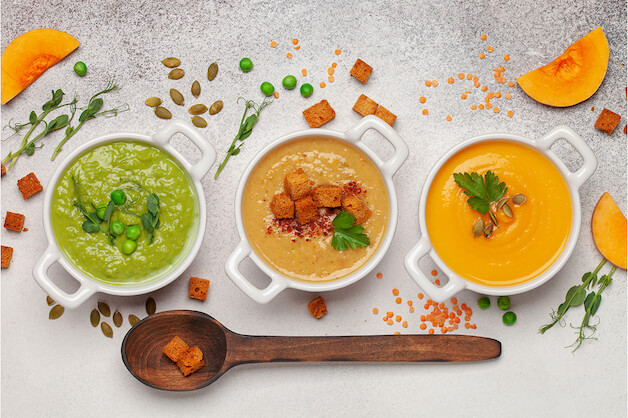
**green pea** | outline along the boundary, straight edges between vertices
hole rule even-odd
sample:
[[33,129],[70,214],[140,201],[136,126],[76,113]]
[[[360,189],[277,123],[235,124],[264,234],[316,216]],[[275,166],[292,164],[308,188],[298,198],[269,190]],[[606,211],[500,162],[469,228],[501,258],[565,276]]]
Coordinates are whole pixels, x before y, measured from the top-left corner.
[[297,80],[295,76],[289,75],[282,80],[283,87],[290,90],[295,88],[297,84]]
[[509,325],[511,325],[515,323],[517,319],[516,314],[513,312],[509,311],[504,314],[502,318],[504,324]]
[[112,232],[116,235],[121,235],[123,234],[125,230],[125,226],[122,222],[118,221],[114,221],[113,223],[112,221],[111,228]]
[[78,62],[76,62],[74,66],[74,70],[76,74],[82,77],[86,75],[87,69],[86,65],[84,62],[80,61]]
[[127,238],[128,238],[134,241],[138,239],[140,235],[141,231],[140,227],[137,225],[132,225],[127,228],[126,233]]
[[313,92],[313,86],[310,84],[306,83],[301,86],[300,91],[301,95],[306,98],[311,96]]
[[135,241],[128,239],[122,243],[121,250],[123,254],[129,255],[133,253],[136,249],[137,245],[136,241]]
[[510,307],[510,300],[508,296],[502,296],[498,298],[497,304],[500,309],[505,310],[509,309]]
[[273,85],[271,83],[267,82],[263,82],[260,87],[261,92],[266,96],[270,96],[274,93],[275,89]]
[[111,198],[113,202],[117,205],[121,205],[125,203],[126,199],[126,197],[125,193],[121,190],[114,190],[111,194]]
[[490,300],[487,296],[480,298],[478,301],[478,305],[480,309],[488,309],[490,306]]
[[99,205],[97,208],[97,215],[99,219],[104,220],[104,217],[107,206],[107,205],[102,204],[104,205]]
[[243,58],[240,62],[240,67],[243,72],[248,72],[252,70],[253,68],[253,62],[248,58]]

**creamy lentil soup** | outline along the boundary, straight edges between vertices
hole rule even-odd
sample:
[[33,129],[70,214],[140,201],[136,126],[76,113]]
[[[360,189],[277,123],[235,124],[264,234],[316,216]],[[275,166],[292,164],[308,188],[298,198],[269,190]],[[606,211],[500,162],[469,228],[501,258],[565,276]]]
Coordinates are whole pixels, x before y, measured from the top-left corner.
[[[251,245],[262,260],[286,277],[307,281],[327,281],[342,278],[360,269],[377,251],[384,237],[389,217],[389,202],[387,188],[379,170],[366,154],[351,144],[329,137],[310,137],[287,142],[271,150],[253,169],[243,192],[242,213],[244,228]],[[332,233],[331,222],[339,210],[320,208],[320,218],[301,227],[296,220],[277,220],[271,211],[269,205],[274,195],[284,191],[284,178],[299,168],[303,169],[313,184],[329,184],[341,186],[346,192],[358,195],[373,213],[362,225],[370,240],[369,247],[338,251],[331,246]]]
[[[192,183],[179,164],[166,153],[155,147],[145,144],[121,141],[96,147],[77,158],[65,171],[56,185],[52,200],[51,216],[53,229],[57,242],[70,261],[81,271],[94,279],[111,284],[139,284],[155,279],[170,270],[183,259],[195,238],[194,229],[198,222],[198,202]],[[124,206],[117,206],[110,218],[112,222],[120,221],[127,230],[134,225],[141,232],[135,240],[137,247],[132,254],[125,254],[121,251],[124,241],[128,239],[125,232],[116,236],[113,244],[104,232],[87,233],[81,226],[87,219],[76,206],[77,196],[72,177],[76,179],[80,187],[81,197],[88,211],[109,201],[113,190],[121,189],[125,191],[127,200]],[[160,202],[159,227],[153,232],[153,242],[149,243],[148,234],[138,215],[147,212],[147,190],[156,194]],[[134,186],[134,182],[140,184],[144,189]]]

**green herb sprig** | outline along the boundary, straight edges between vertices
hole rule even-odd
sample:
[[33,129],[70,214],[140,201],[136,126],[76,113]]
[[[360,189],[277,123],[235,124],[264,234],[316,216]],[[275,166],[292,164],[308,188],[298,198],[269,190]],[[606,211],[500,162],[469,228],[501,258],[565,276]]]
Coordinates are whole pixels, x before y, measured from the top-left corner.
[[[115,208],[115,204],[111,201],[107,205],[104,216],[102,221],[98,216],[97,213],[88,211],[82,199],[82,195],[80,189],[80,181],[78,180],[72,175],[71,177],[77,197],[77,199],[74,203],[74,206],[77,207],[86,219],[82,225],[82,229],[89,233],[102,232],[109,238],[111,245],[113,245],[115,240],[115,235],[111,233],[110,226],[111,216]],[[104,220],[106,226],[102,224]]]
[[154,232],[159,228],[160,224],[160,201],[157,195],[151,192],[147,199],[147,211],[141,215],[141,220],[143,225],[147,232],[147,239],[149,245],[153,243],[154,237]]
[[480,175],[476,172],[468,173],[454,173],[453,177],[457,185],[463,189],[465,194],[470,197],[466,202],[474,209],[484,216],[490,209],[490,204],[497,201],[505,195],[507,188],[504,182],[499,183],[499,178],[492,171],[488,171],[484,176]]
[[368,236],[363,233],[364,227],[355,224],[355,217],[350,213],[342,210],[334,219],[332,222],[334,229],[331,246],[335,249],[341,251],[346,251],[349,247],[353,249],[366,247],[370,245],[370,240]]
[[[238,155],[243,144],[242,142],[251,135],[253,128],[257,122],[261,111],[272,102],[265,100],[259,105],[251,100],[245,100],[245,108],[238,132],[233,140],[225,158],[218,168],[214,178],[217,179],[231,156]],[[248,110],[253,108],[253,113],[247,117]],[[236,145],[239,140],[240,144],[236,146]]]
[[99,96],[121,88],[116,84],[115,80],[110,80],[105,88],[92,96],[91,97],[86,108],[82,112],[79,117],[79,123],[76,127],[68,126],[66,127],[65,136],[57,146],[53,152],[51,159],[53,161],[61,151],[64,144],[81,129],[86,122],[95,118],[101,115],[110,116],[116,116],[120,113],[129,110],[128,104],[104,111],[100,111],[104,103],[103,99],[98,97]]

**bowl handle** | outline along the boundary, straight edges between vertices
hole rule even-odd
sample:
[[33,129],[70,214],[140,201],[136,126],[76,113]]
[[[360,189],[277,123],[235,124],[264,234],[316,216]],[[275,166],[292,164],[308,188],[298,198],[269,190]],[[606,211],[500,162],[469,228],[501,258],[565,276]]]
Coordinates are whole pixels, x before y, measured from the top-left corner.
[[408,157],[409,151],[407,144],[397,133],[393,128],[381,119],[372,115],[363,118],[355,125],[345,132],[346,138],[350,141],[356,143],[360,141],[365,132],[370,129],[374,129],[384,137],[389,142],[393,145],[395,152],[391,158],[384,162],[379,159],[376,161],[385,175],[392,176],[398,170]]
[[287,281],[271,276],[271,282],[265,289],[259,289],[250,283],[239,270],[239,266],[245,258],[250,256],[252,250],[248,243],[243,239],[229,257],[225,265],[225,270],[230,279],[248,296],[257,302],[263,304],[267,303],[271,300],[287,287]]
[[69,294],[59,288],[48,276],[47,272],[52,265],[59,260],[60,256],[59,252],[55,249],[48,247],[42,256],[35,265],[33,271],[33,275],[36,281],[48,295],[58,303],[67,308],[74,308],[78,306],[95,293],[95,289],[86,286],[84,282],[79,280],[80,286],[78,290],[72,294]]
[[597,159],[591,149],[580,136],[575,133],[572,129],[563,125],[557,127],[541,138],[536,141],[539,146],[547,152],[551,154],[558,159],[555,153],[551,150],[551,146],[560,139],[564,139],[576,149],[583,159],[583,164],[577,171],[573,172],[564,167],[568,173],[567,180],[577,188],[581,187],[585,181],[589,179],[596,170],[597,166]]
[[429,240],[425,234],[410,252],[406,256],[404,262],[405,267],[408,273],[415,282],[436,302],[443,302],[466,287],[465,281],[454,274],[447,275],[448,279],[448,283],[441,288],[434,285],[423,273],[419,267],[419,260],[428,254],[433,249]]
[[199,131],[182,120],[175,119],[170,122],[160,130],[153,136],[154,141],[172,153],[175,149],[169,143],[171,138],[177,133],[181,133],[194,143],[200,150],[202,154],[201,159],[195,164],[188,167],[192,179],[199,181],[206,175],[216,159],[216,153],[213,147]]

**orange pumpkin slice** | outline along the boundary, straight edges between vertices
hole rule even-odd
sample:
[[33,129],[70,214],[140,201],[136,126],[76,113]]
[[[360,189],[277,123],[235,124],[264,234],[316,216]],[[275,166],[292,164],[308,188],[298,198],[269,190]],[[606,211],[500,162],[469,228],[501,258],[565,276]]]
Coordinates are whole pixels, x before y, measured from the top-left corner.
[[79,41],[72,36],[64,32],[52,29],[35,29],[19,36],[8,45],[1,55],[1,105],[5,104],[26,88],[44,72],[72,52],[80,45]]
[[609,51],[608,41],[601,27],[600,26],[567,48],[563,54],[550,63],[517,78],[518,83],[525,93],[538,102],[555,107],[565,107],[577,104],[591,97],[597,90],[603,81],[608,67]]
[[609,193],[604,193],[599,200],[595,208],[592,218],[591,225],[595,244],[602,255],[609,261],[620,268],[626,269],[628,256],[627,249],[627,220]]

